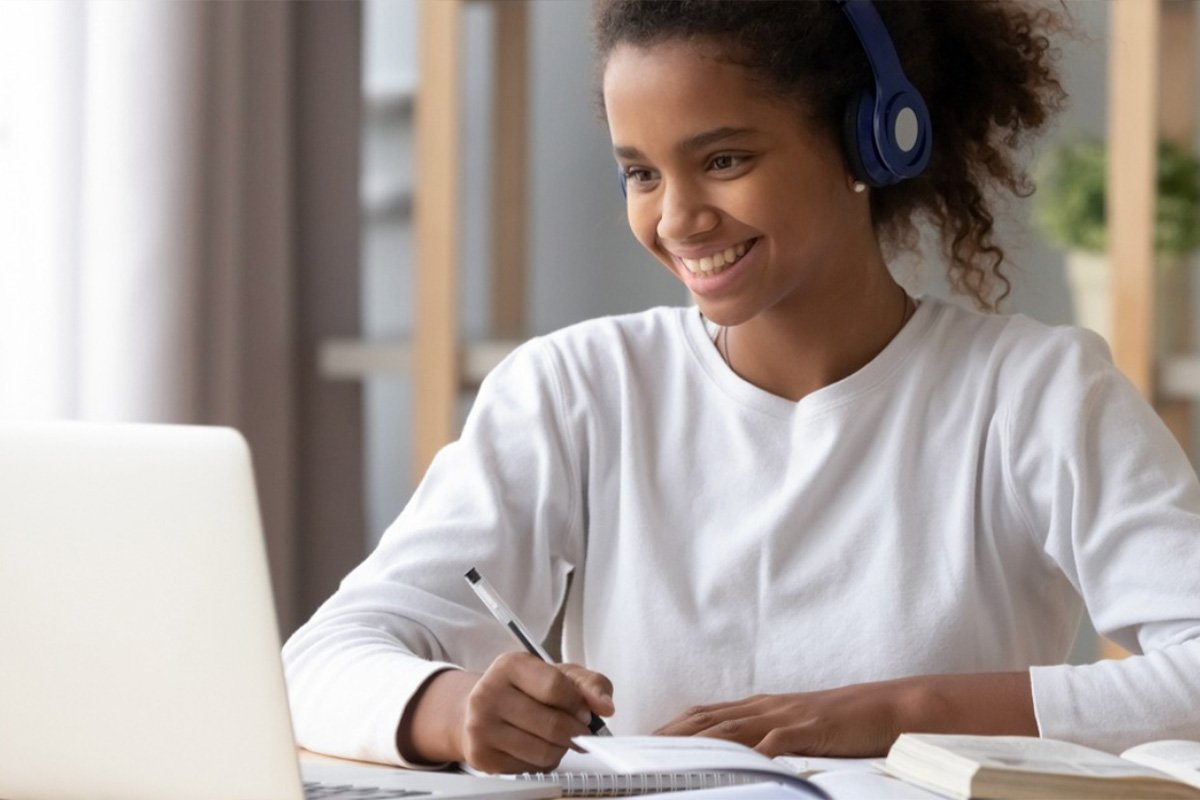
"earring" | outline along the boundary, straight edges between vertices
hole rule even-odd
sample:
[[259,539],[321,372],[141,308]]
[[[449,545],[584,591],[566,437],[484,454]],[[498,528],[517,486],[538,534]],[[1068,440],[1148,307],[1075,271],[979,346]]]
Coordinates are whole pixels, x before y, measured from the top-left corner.
[[855,181],[852,186],[854,193],[861,193],[865,191],[867,187],[865,183],[861,181]]

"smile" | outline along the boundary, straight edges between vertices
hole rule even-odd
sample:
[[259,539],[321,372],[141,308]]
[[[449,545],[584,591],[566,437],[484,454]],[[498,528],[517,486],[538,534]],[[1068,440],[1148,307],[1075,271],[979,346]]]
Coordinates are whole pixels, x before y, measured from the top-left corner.
[[712,277],[726,270],[742,258],[757,242],[757,238],[729,247],[698,259],[691,259],[676,255],[675,258],[679,261],[692,273],[701,277]]

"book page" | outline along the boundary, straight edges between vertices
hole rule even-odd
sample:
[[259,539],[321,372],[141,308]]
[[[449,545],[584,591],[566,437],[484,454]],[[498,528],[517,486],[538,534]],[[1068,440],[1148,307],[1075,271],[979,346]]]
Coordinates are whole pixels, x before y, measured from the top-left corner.
[[1165,740],[1142,744],[1125,751],[1121,756],[1125,759],[1157,769],[1200,789],[1200,742],[1181,740]]
[[1014,770],[1052,774],[1103,777],[1161,777],[1145,767],[1111,754],[1081,745],[1057,740],[1033,737],[983,736],[963,736],[928,734],[904,734],[901,738],[911,740],[945,751],[983,766],[1001,770]]

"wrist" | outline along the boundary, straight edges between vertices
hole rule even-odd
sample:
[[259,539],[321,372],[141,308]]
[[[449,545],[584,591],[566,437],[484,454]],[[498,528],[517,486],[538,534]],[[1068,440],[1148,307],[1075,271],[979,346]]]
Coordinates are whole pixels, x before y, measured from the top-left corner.
[[417,691],[407,705],[397,731],[397,748],[402,757],[410,762],[436,764],[464,760],[461,732],[468,695],[481,675],[453,668],[433,674]]
[[899,696],[897,715],[899,731],[991,735],[1039,735],[1032,699],[1032,691],[1028,672],[920,676],[902,679],[903,688]]
[[955,711],[941,676],[915,676],[898,680],[899,690],[896,695],[895,717],[897,734],[907,732],[943,733],[953,731]]

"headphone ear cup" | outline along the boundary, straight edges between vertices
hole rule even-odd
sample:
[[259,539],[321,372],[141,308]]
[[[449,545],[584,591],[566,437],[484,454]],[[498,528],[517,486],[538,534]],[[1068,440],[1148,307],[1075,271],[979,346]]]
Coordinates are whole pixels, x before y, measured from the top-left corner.
[[859,107],[864,92],[860,92],[854,94],[846,104],[842,117],[842,142],[848,166],[854,178],[867,184],[871,184],[861,153],[861,145],[857,134]]
[[843,141],[847,159],[853,175],[871,187],[880,187],[896,182],[880,158],[874,131],[874,121],[875,99],[872,91],[862,90],[853,95],[847,105],[843,119]]

